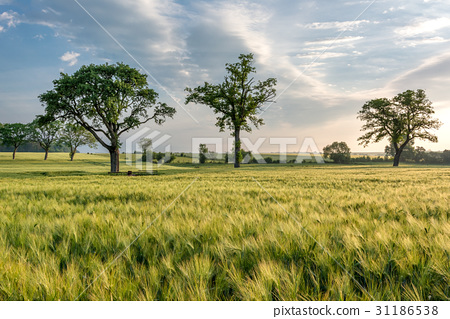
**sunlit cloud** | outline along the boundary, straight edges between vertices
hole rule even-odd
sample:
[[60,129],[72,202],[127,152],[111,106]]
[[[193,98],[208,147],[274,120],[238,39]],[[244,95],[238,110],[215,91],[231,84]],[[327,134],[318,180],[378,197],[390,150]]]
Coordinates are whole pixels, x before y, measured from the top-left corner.
[[422,21],[422,19],[418,21],[411,25],[399,28],[394,31],[401,36],[407,37],[411,37],[423,34],[428,34],[433,33],[441,29],[446,28],[450,26],[450,18],[444,17],[428,20]]
[[72,52],[67,51],[69,52],[64,53],[64,55],[60,57],[61,60],[65,62],[68,62],[68,65],[71,66],[75,65],[78,61],[78,59],[77,59],[80,55],[80,53],[78,53],[71,51]]

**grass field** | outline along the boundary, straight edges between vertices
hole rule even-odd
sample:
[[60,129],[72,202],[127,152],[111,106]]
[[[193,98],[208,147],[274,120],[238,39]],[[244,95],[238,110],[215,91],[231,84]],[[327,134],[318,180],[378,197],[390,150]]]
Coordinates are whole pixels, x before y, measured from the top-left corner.
[[[9,153],[0,153],[0,300],[366,300],[450,300],[450,167],[404,165],[395,169],[388,164],[368,165],[245,165],[236,171],[231,165],[217,164],[201,165],[179,164],[161,166],[155,176],[108,176],[109,156],[77,154],[74,162],[69,162],[67,154],[51,154],[45,163],[41,154],[19,153],[16,161],[11,161]],[[122,170],[129,170],[123,163]]]

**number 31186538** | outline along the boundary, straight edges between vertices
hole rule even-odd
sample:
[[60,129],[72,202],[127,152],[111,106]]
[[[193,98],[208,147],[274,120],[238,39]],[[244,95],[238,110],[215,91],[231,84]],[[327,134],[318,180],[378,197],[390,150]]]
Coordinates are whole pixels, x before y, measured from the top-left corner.
[[401,306],[393,305],[391,306],[388,305],[384,306],[377,306],[377,311],[376,315],[438,315],[438,306],[419,306],[421,305],[413,306]]

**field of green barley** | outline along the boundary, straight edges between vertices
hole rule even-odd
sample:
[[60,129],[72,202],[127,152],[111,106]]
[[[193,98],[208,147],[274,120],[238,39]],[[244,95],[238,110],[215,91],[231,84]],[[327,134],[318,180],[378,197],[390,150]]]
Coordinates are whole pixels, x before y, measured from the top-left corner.
[[[160,167],[157,175],[127,176],[109,176],[109,156],[96,154],[77,154],[74,162],[69,162],[67,154],[51,153],[46,163],[38,153],[19,153],[13,162],[9,153],[0,153],[0,300],[450,300],[450,167],[409,165],[392,168],[390,164],[364,165],[301,164],[293,165],[244,165],[238,170],[224,164],[171,164]],[[122,163],[122,171],[131,169]]]

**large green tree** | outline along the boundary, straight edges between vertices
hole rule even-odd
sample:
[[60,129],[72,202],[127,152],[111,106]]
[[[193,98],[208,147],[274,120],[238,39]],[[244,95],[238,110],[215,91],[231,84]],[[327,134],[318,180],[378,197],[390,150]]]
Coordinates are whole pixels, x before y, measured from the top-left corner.
[[122,63],[83,66],[72,75],[61,73],[59,79],[53,81],[54,88],[39,96],[41,102],[45,108],[47,120],[61,119],[65,121],[73,122],[83,127],[91,133],[101,145],[110,152],[111,172],[119,172],[119,149],[121,145],[120,136],[124,133],[152,120],[157,124],[162,124],[168,117],[172,118],[176,110],[163,103],[157,101],[158,95],[154,90],[149,88],[146,75],[131,67]]
[[70,160],[73,161],[75,153],[77,152],[78,147],[86,145],[92,148],[96,148],[96,140],[92,134],[83,127],[79,125],[71,123],[66,123],[62,130],[60,139],[60,143],[70,148]]
[[216,124],[222,133],[227,128],[231,131],[235,141],[234,152],[235,154],[234,167],[240,167],[241,155],[241,149],[240,134],[242,130],[252,132],[251,123],[257,128],[264,124],[263,119],[257,116],[265,102],[272,102],[276,94],[275,86],[276,82],[276,78],[269,78],[264,81],[255,81],[251,75],[256,72],[253,62],[253,54],[241,54],[239,57],[239,62],[232,64],[226,64],[227,74],[222,84],[212,84],[205,82],[203,86],[199,86],[196,88],[186,88],[188,95],[185,102],[186,104],[192,102],[207,105],[218,115]]
[[13,153],[13,159],[15,159],[16,152],[19,147],[24,144],[30,141],[32,130],[30,124],[14,123],[5,123],[0,126],[0,140],[2,144],[6,146],[10,146],[14,148]]
[[428,140],[432,142],[437,142],[437,137],[431,133],[431,130],[438,129],[442,123],[438,120],[433,118],[434,110],[430,101],[427,97],[424,90],[420,89],[415,91],[409,90],[399,94],[392,99],[382,98],[371,100],[365,103],[358,114],[358,118],[365,122],[361,130],[367,132],[358,139],[362,145],[366,146],[372,142],[379,142],[387,137],[395,150],[394,161],[393,165],[398,166],[402,152],[409,143],[415,139]]
[[350,149],[346,143],[344,142],[337,142],[337,141],[323,148],[323,153],[325,158],[329,158],[331,159],[336,163],[349,163],[351,159],[351,154]]
[[62,125],[61,121],[54,121],[50,122],[42,121],[42,117],[38,117],[31,125],[32,132],[31,135],[31,141],[38,143],[45,153],[44,160],[47,160],[49,151],[52,146],[59,143],[59,141]]

